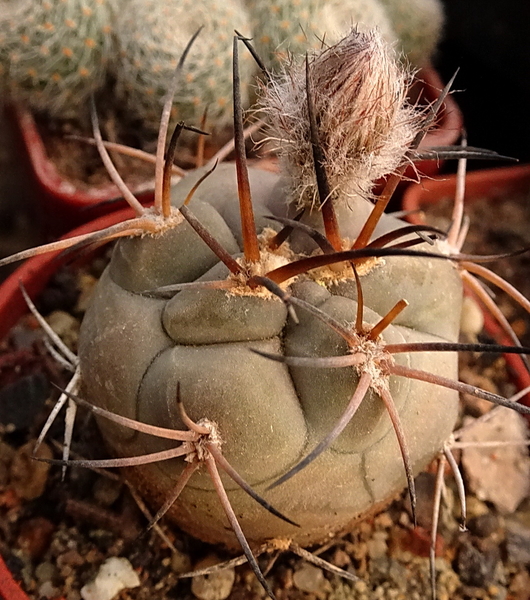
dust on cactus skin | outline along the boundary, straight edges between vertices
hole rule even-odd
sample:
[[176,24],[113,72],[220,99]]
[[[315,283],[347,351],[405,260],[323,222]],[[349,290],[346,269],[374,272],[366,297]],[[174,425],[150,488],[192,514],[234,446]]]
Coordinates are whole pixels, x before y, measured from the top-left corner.
[[66,0],[61,2],[49,0],[28,0],[16,2],[4,0],[0,5],[0,69],[3,73],[4,84],[8,92],[13,98],[25,101],[35,111],[44,111],[53,116],[75,116],[92,93],[100,87],[104,80],[108,61],[112,52],[112,23],[119,0]]
[[[203,28],[186,60],[185,71],[175,97],[172,120],[198,124],[205,109],[208,108],[208,123],[218,127],[228,124],[232,114],[231,100],[232,86],[232,36],[235,28],[244,35],[251,33],[246,12],[238,0],[209,0],[203,3],[192,0],[130,0],[117,21],[117,35],[119,43],[119,55],[113,66],[117,83],[117,94],[132,113],[142,119],[145,125],[155,130],[158,128],[161,110],[168,86],[186,43],[199,28]],[[249,104],[247,86],[256,67],[248,53],[242,53],[240,64],[244,106]]]

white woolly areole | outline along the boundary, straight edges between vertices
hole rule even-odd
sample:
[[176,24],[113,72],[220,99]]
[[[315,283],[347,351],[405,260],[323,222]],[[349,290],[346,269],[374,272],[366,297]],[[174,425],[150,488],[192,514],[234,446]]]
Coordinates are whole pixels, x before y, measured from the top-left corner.
[[[364,33],[354,29],[348,36],[335,45],[309,57],[310,78],[319,139],[325,158],[324,162],[333,200],[346,201],[355,195],[369,197],[375,180],[393,171],[399,166],[408,147],[420,126],[419,114],[406,102],[406,94],[411,77],[398,62],[394,52],[376,30]],[[292,181],[292,200],[300,206],[312,206],[318,203],[318,198],[314,168],[307,105],[305,63],[285,66],[282,76],[270,83],[264,94],[262,108],[268,115],[271,126],[271,139],[276,140],[283,168]]]

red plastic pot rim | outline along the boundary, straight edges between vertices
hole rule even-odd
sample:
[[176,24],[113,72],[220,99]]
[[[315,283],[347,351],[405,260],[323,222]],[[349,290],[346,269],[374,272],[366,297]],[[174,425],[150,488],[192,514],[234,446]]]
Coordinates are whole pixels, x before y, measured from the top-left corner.
[[29,600],[29,598],[15,581],[7,566],[0,555],[0,597],[3,600]]
[[[20,106],[12,106],[17,119],[24,143],[30,159],[32,167],[41,187],[51,196],[74,209],[82,210],[105,201],[123,198],[120,190],[112,183],[88,187],[82,189],[62,176],[54,163],[49,157],[47,151],[33,115],[30,111]],[[148,194],[152,198],[152,191]],[[145,201],[150,201],[148,196]]]
[[[515,165],[517,166],[479,170],[471,172],[466,175],[466,185],[465,202],[469,203],[481,198],[491,199],[500,198],[505,194],[517,193],[530,189],[530,165]],[[403,210],[413,213],[408,216],[409,221],[416,224],[423,224],[424,220],[421,211],[427,205],[436,203],[444,199],[454,199],[456,188],[456,175],[449,175],[432,179],[424,179],[419,183],[411,184],[404,193],[402,203]]]
[[[43,290],[54,273],[66,262],[67,258],[61,255],[61,251],[39,255],[27,260],[0,285],[0,339],[4,338],[23,315],[27,313],[28,309],[20,290],[20,284],[23,284],[31,298],[35,298]],[[109,226],[123,221],[134,216],[132,209],[128,208],[98,218],[71,231],[60,239],[64,239],[101,230]]]

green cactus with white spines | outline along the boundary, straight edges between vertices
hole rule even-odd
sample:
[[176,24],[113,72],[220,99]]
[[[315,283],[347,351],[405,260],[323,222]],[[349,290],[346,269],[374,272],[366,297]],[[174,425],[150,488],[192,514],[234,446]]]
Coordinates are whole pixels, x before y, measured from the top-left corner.
[[[129,117],[141,120],[147,130],[157,130],[164,97],[184,47],[199,27],[204,27],[188,55],[174,105],[173,123],[180,119],[198,125],[206,106],[208,110],[207,129],[221,129],[231,120],[232,70],[232,38],[234,29],[254,38],[255,47],[267,66],[274,67],[286,52],[298,54],[336,42],[354,25],[362,30],[376,27],[387,41],[395,42],[412,63],[420,66],[427,62],[437,42],[443,18],[439,0],[203,0],[0,0],[0,89],[5,88],[8,96],[25,101],[33,110],[46,112],[53,117],[73,117],[85,112],[89,95],[101,89],[110,72],[117,85],[112,92]],[[240,52],[240,65],[243,105],[248,106],[248,92],[256,67],[248,52]]]
[[396,50],[403,53],[413,65],[421,66],[428,61],[439,39],[443,20],[442,8],[438,0],[271,0],[246,0],[251,19],[257,50],[272,67],[289,52],[296,55],[337,42],[355,25],[363,32],[376,27],[388,43],[396,43]]
[[259,55],[272,67],[278,65],[288,53],[295,55],[304,53],[308,50],[318,50],[323,44],[333,44],[343,37],[354,26],[359,24],[360,29],[367,30],[376,27],[387,41],[393,42],[395,37],[392,27],[384,9],[377,0],[271,0],[245,0],[250,13],[255,45]]
[[439,0],[379,0],[386,10],[400,43],[402,51],[411,63],[417,66],[425,66],[429,61],[436,48],[441,36],[444,20],[443,6]]
[[[208,108],[208,127],[221,126],[228,123],[232,114],[231,98],[232,94],[232,42],[235,28],[246,36],[250,31],[247,14],[238,0],[210,0],[206,3],[193,0],[130,0],[126,11],[117,19],[117,35],[119,42],[119,55],[114,65],[118,96],[132,113],[143,120],[144,124],[154,129],[158,127],[162,105],[177,64],[187,43],[195,32],[202,26],[200,34],[194,43],[185,62],[182,81],[177,90],[172,115],[173,119],[198,124],[206,107]],[[240,68],[243,97],[243,104],[247,103],[247,87],[256,68],[252,59],[247,52],[240,52]]]
[[0,6],[0,67],[8,93],[13,98],[27,102],[32,109],[45,111],[52,116],[68,116],[76,113],[91,94],[100,87],[104,80],[108,61],[112,51],[112,23],[118,0],[27,0],[23,2],[3,2]]

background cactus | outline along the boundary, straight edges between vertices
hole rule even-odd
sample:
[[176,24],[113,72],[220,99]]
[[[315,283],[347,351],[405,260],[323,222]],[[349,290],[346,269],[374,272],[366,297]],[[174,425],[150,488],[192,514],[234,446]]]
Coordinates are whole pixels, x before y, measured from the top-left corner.
[[6,88],[12,97],[26,101],[32,109],[45,111],[53,116],[69,116],[79,113],[90,94],[99,88],[104,80],[107,65],[112,49],[112,23],[118,0],[26,0],[22,2],[4,1],[0,5],[0,69],[3,73]]
[[[421,65],[427,61],[437,42],[443,18],[439,0],[275,0],[209,0],[203,3],[191,0],[50,0],[0,0],[0,72],[11,96],[25,100],[32,109],[56,116],[79,116],[89,95],[102,87],[109,72],[116,83],[115,95],[127,118],[140,120],[147,129],[156,130],[167,87],[186,43],[199,28],[203,30],[191,50],[175,100],[172,118],[198,124],[204,111],[208,106],[209,128],[220,129],[231,119],[232,36],[234,29],[254,38],[257,52],[270,67],[288,51],[294,54],[303,54],[309,49],[335,43],[355,24],[362,30],[377,27],[386,41],[395,42],[399,38],[402,48],[412,62]],[[248,52],[242,52],[240,58],[243,104],[248,107],[249,99],[248,89],[256,67]]]
[[391,42],[395,40],[395,35],[387,15],[379,0],[276,0],[271,3],[269,0],[246,0],[254,33],[254,43],[259,55],[271,66],[279,63],[288,53],[303,54],[308,50],[321,48],[323,39],[328,44],[332,44],[341,39],[357,23],[362,31],[376,27],[387,41]]
[[411,63],[420,67],[426,64],[435,51],[441,36],[444,19],[443,8],[439,0],[379,0],[386,10],[400,44],[402,51]]
[[277,0],[272,3],[268,0],[247,0],[257,49],[263,58],[273,57],[272,65],[288,51],[294,54],[303,54],[308,49],[318,49],[322,44],[322,39],[328,44],[333,44],[343,37],[354,24],[362,30],[366,30],[377,27],[387,42],[396,42],[397,52],[403,52],[413,64],[420,66],[427,62],[435,49],[440,36],[443,19],[442,7],[439,0]]
[[[117,82],[118,97],[132,113],[143,120],[144,124],[157,129],[164,97],[184,48],[192,36],[199,28],[203,27],[186,60],[184,77],[175,97],[173,118],[198,124],[204,111],[208,107],[209,124],[224,125],[231,119],[232,69],[232,40],[235,28],[244,35],[251,33],[247,14],[238,0],[209,0],[203,3],[192,0],[130,0],[117,22],[117,35],[119,46],[119,54],[113,68]],[[247,86],[255,69],[254,62],[247,52],[241,52],[240,67],[244,105],[248,104]]]

